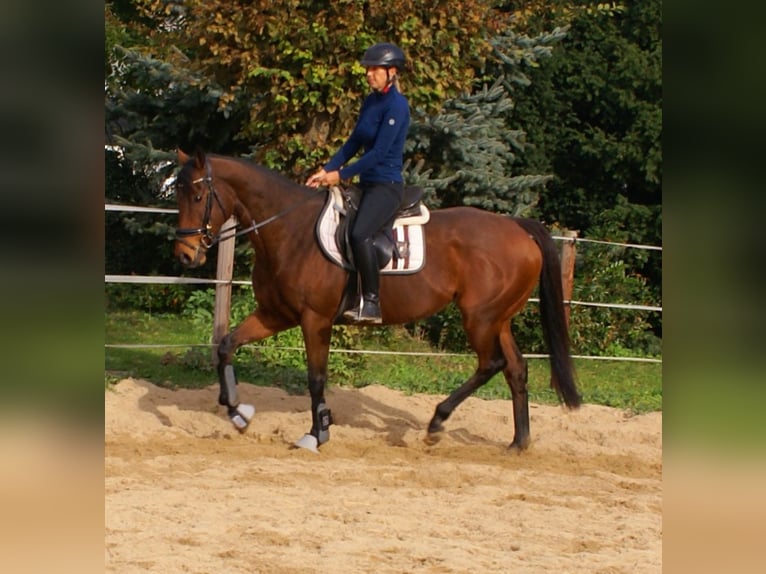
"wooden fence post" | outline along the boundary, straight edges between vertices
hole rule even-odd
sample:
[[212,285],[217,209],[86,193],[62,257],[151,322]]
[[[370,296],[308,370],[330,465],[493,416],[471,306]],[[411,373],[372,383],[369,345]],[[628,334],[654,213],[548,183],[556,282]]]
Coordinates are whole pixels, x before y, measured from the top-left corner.
[[573,291],[573,283],[575,259],[576,254],[575,241],[577,237],[577,231],[571,231],[567,230],[561,234],[566,238],[563,242],[561,250],[561,267],[563,296],[565,303],[565,316],[567,327],[569,326],[570,312],[571,307],[570,303]]
[[[216,279],[227,283],[217,283],[215,289],[215,300],[214,313],[212,363],[217,366],[218,362],[217,345],[228,332],[230,324],[231,295],[234,260],[235,237],[231,236],[223,240],[218,244],[217,265]],[[236,216],[232,216],[222,227],[227,228],[235,226],[237,222]]]

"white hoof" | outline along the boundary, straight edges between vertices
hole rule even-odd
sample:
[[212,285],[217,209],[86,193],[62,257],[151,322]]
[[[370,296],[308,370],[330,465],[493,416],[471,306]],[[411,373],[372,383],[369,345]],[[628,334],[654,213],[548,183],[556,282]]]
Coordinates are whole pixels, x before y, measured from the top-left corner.
[[305,434],[303,437],[294,443],[294,447],[303,448],[315,453],[319,454],[318,447],[318,442],[317,438],[310,434]]
[[230,419],[234,426],[242,433],[247,428],[255,413],[255,407],[252,405],[242,403],[236,407],[236,412],[232,415],[230,415]]

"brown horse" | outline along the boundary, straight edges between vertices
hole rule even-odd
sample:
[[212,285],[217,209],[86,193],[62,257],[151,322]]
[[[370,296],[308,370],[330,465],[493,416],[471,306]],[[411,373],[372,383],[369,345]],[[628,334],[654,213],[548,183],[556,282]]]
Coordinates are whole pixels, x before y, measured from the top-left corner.
[[[180,169],[176,186],[179,215],[175,253],[183,265],[193,267],[204,264],[207,250],[229,231],[221,228],[232,214],[236,215],[255,251],[252,282],[257,309],[222,339],[218,347],[219,404],[226,406],[234,426],[244,431],[255,412],[252,406],[239,403],[232,361],[233,353],[242,345],[300,325],[305,345],[312,412],[312,428],[296,445],[314,450],[329,439],[330,412],[324,399],[332,327],[347,282],[348,271],[329,261],[318,245],[313,231],[326,196],[265,168],[240,159],[197,153],[192,157],[178,151]],[[401,324],[428,317],[454,301],[461,312],[465,331],[479,361],[475,373],[437,406],[428,427],[427,440],[438,439],[443,423],[460,403],[502,370],[512,396],[515,432],[511,448],[526,449],[530,442],[526,363],[511,334],[510,319],[524,307],[539,280],[542,327],[550,355],[551,385],[568,408],[578,408],[581,400],[575,385],[563,302],[559,255],[550,234],[539,222],[496,214],[469,207],[457,207],[433,211],[425,227],[427,262],[420,272],[406,275],[382,275],[380,294],[383,324]]]

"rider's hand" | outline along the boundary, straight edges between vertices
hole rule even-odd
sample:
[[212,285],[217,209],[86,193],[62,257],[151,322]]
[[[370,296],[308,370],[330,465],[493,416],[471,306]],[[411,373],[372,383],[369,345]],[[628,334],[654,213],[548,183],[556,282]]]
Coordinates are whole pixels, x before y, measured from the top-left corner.
[[326,172],[324,179],[324,184],[329,186],[338,184],[340,181],[340,177],[339,172],[337,169],[336,171]]
[[324,169],[320,169],[319,171],[309,177],[306,182],[306,185],[313,188],[316,188],[323,184],[324,184],[324,180],[327,174]]
[[315,188],[324,185],[328,186],[338,184],[340,180],[339,170],[328,172],[321,168],[320,170],[308,178],[306,182],[307,186]]

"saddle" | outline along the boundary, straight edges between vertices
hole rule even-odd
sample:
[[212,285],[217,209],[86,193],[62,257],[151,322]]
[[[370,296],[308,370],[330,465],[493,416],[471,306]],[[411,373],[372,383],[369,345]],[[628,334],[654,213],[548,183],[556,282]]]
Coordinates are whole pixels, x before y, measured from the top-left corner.
[[[412,273],[421,269],[425,259],[423,226],[430,219],[430,212],[422,202],[423,188],[405,187],[403,201],[392,219],[373,239],[381,273]],[[316,229],[317,240],[324,254],[333,262],[350,271],[355,270],[349,239],[349,234],[357,214],[362,191],[354,186],[343,188],[334,185],[329,191],[327,202],[317,222]]]
[[[373,244],[375,248],[380,269],[384,269],[393,258],[401,259],[404,252],[409,249],[409,245],[395,240],[394,233],[394,226],[410,225],[414,223],[411,218],[419,219],[422,215],[421,210],[426,208],[422,203],[423,188],[411,186],[404,188],[403,200],[391,221],[385,225],[383,229],[373,237]],[[343,254],[344,260],[349,263],[352,269],[354,268],[352,251],[350,247],[349,234],[357,215],[362,192],[359,188],[352,186],[340,190],[345,214],[341,219],[336,232],[336,242]]]

